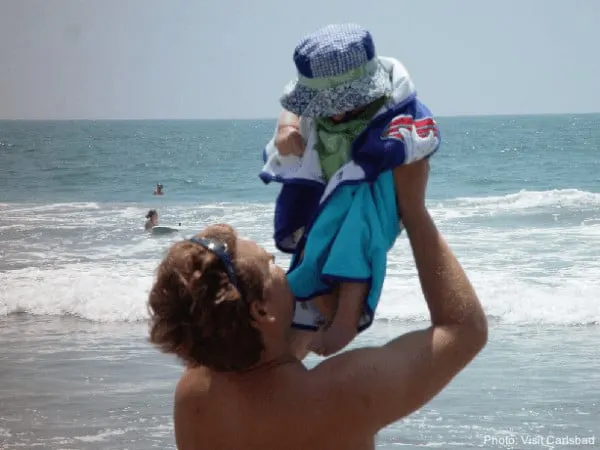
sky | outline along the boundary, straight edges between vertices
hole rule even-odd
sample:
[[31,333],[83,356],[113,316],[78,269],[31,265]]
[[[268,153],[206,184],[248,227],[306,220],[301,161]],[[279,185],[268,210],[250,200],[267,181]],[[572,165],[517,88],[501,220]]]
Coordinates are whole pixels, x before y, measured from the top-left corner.
[[600,0],[433,0],[425,1],[385,0],[304,0],[297,2],[261,0],[0,0],[0,119],[152,119],[275,118],[280,111],[279,98],[286,83],[296,75],[292,51],[303,35],[329,23],[355,22],[371,30],[378,55],[396,57],[407,67],[420,97],[437,116],[516,114],[579,113],[600,112]]

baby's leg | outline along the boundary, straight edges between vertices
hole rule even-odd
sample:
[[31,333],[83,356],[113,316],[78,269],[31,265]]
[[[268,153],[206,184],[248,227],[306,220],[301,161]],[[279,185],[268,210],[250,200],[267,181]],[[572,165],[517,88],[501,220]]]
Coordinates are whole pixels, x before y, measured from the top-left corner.
[[364,282],[345,282],[340,285],[338,296],[338,307],[335,314],[334,323],[339,323],[343,325],[351,326],[355,330],[357,330],[359,320],[363,310],[363,305],[368,293],[368,284]]
[[[315,348],[321,340],[322,329],[317,331],[297,329],[291,328],[290,341],[292,352],[299,360],[303,360],[307,356],[308,352]],[[324,327],[331,323],[337,308],[337,292],[316,297],[312,300],[314,305],[324,319],[323,323],[318,325]]]
[[[363,310],[363,303],[368,293],[368,284],[363,282],[345,282],[340,284],[337,294],[337,308],[333,309],[334,313],[333,319],[329,327],[324,330],[321,336],[321,342],[314,347],[315,352],[325,356],[338,352],[350,343],[358,333],[358,323]],[[332,304],[335,301],[330,298],[326,303]]]
[[314,298],[313,302],[315,306],[319,311],[322,316],[326,319],[326,323],[329,324],[333,319],[337,310],[338,306],[339,291],[339,287],[340,286],[336,287],[332,293],[319,296]]

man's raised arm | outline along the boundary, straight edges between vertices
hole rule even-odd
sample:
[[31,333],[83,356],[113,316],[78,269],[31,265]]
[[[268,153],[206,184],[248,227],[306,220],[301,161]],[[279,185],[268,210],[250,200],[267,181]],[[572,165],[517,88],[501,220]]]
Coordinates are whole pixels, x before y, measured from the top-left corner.
[[[362,348],[348,351],[325,361],[315,368],[314,373],[326,386],[328,396],[337,410],[339,420],[373,433],[415,411],[433,398],[480,352],[487,342],[487,320],[476,294],[463,269],[437,228],[425,206],[425,192],[428,176],[429,164],[427,160],[396,168],[394,173],[398,204],[413,253],[422,289],[431,316],[431,324],[429,328],[400,336],[381,347]],[[400,293],[398,301],[403,301]]]

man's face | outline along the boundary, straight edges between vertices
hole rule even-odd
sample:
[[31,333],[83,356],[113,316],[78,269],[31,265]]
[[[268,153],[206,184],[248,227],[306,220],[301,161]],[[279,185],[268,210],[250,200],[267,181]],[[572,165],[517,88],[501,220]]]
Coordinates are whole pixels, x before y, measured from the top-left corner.
[[237,245],[237,259],[253,258],[262,267],[265,278],[266,291],[264,295],[265,306],[267,310],[276,320],[277,325],[286,330],[290,327],[292,321],[294,310],[294,297],[288,284],[286,274],[283,268],[276,264],[274,256],[258,245],[253,241],[248,239],[238,238]]

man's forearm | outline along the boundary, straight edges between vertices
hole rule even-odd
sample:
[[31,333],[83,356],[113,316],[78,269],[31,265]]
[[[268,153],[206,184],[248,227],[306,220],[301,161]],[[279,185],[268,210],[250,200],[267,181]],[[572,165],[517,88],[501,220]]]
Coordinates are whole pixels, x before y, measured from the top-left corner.
[[451,325],[468,323],[485,328],[486,322],[485,315],[475,292],[461,265],[438,230],[428,212],[424,209],[404,216],[403,220],[411,245],[423,292],[431,314],[431,319],[434,325]]

